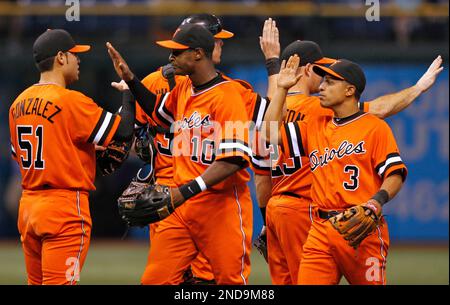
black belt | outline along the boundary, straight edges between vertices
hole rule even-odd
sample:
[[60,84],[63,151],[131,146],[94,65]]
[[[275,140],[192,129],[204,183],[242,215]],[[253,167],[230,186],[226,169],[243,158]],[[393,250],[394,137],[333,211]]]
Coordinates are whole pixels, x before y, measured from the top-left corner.
[[318,216],[323,219],[328,219],[337,215],[341,213],[342,212],[336,211],[326,211],[319,209],[318,210]]
[[301,196],[295,193],[289,192],[283,192],[282,195],[294,197],[299,199],[303,198]]

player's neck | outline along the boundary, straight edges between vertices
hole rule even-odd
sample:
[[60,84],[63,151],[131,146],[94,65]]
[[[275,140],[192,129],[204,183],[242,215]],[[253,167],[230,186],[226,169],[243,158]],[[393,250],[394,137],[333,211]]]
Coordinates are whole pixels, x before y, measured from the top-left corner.
[[64,76],[60,73],[58,73],[54,71],[50,71],[42,73],[41,72],[39,83],[42,84],[55,84],[65,88],[66,86],[66,82]]
[[334,105],[332,108],[334,115],[335,118],[345,118],[350,116],[358,112],[359,112],[359,110],[358,103],[353,99],[344,102],[338,105]]
[[197,69],[196,70],[195,72],[188,76],[191,80],[194,87],[200,86],[210,81],[215,78],[218,74],[213,64],[206,63],[206,65],[201,68]]
[[302,81],[302,79],[301,78],[299,82],[298,82],[292,87],[288,90],[288,93],[291,93],[296,92],[301,93],[306,95],[310,95],[310,91],[309,88],[306,83]]

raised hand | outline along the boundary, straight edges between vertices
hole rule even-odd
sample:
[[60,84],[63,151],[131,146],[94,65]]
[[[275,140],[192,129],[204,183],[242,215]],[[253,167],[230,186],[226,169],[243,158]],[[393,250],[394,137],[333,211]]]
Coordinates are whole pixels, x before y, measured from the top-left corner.
[[275,21],[270,18],[265,20],[263,28],[262,36],[260,36],[260,46],[266,60],[272,58],[279,58],[280,54],[279,32]]
[[289,58],[288,63],[284,59],[281,65],[280,74],[279,72],[277,83],[278,87],[285,88],[283,89],[288,89],[295,85],[302,76],[302,74],[301,73],[297,74],[298,68],[299,68],[300,58],[299,56],[295,54]]
[[443,67],[441,67],[442,61],[442,57],[439,55],[432,63],[429,67],[428,69],[418,81],[415,85],[423,92],[427,91],[434,83],[438,74],[443,70]]
[[124,92],[122,91],[129,90],[129,88],[125,81],[123,80],[122,79],[119,83],[115,82],[113,82],[112,81],[111,86],[119,91]]
[[112,60],[115,70],[119,77],[125,81],[131,81],[134,77],[134,75],[130,69],[127,64],[118,51],[114,48],[110,42],[107,42],[106,45],[109,54]]

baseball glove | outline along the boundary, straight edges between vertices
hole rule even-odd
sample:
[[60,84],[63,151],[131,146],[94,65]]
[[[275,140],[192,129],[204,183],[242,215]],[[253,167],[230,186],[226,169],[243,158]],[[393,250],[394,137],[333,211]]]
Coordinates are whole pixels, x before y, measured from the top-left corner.
[[169,216],[174,211],[174,207],[172,203],[170,188],[168,186],[160,185],[151,185],[150,184],[133,181],[118,199],[118,205],[119,213],[129,226],[138,226],[142,227],[152,223],[157,222]]
[[258,237],[253,243],[254,246],[258,251],[264,258],[267,263],[268,261],[267,242],[267,236],[265,227],[263,227],[262,231]]
[[347,240],[350,246],[356,249],[360,244],[381,222],[381,207],[379,207],[370,201],[368,203],[360,205],[354,206],[331,218],[329,220],[334,228]]
[[119,168],[122,164],[128,157],[132,142],[133,141],[127,142],[120,142],[112,140],[105,150],[101,151],[97,150],[96,153],[97,166],[103,176],[109,175]]
[[154,142],[154,134],[151,133],[148,125],[146,125],[135,129],[135,140],[134,145],[137,156],[144,162],[149,163],[153,165],[156,154],[156,150]]

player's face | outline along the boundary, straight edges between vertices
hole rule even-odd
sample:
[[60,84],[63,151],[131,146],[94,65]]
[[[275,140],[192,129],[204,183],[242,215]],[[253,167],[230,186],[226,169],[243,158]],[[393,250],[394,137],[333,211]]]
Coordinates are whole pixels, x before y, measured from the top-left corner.
[[346,94],[348,85],[345,81],[334,78],[328,75],[326,75],[323,80],[319,87],[319,94],[321,106],[327,108],[331,108],[342,103],[346,100]]
[[212,60],[215,65],[220,64],[221,60],[221,56],[223,43],[222,39],[215,39],[215,44],[214,49],[212,55]]
[[68,52],[65,53],[66,58],[64,68],[64,73],[65,79],[67,84],[73,83],[79,79],[79,68],[80,60],[78,56],[74,53]]
[[193,73],[195,61],[195,53],[198,52],[194,49],[187,49],[185,50],[172,50],[172,52],[169,58],[170,63],[172,64],[175,70],[175,74],[178,75],[189,75]]

